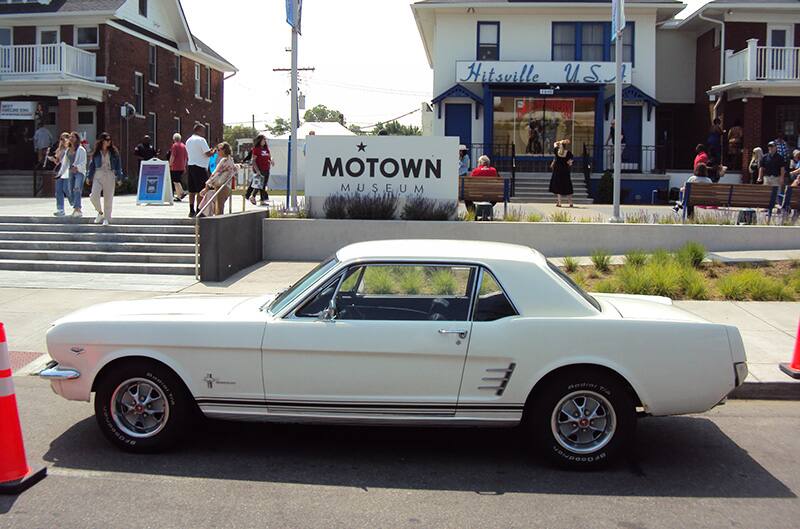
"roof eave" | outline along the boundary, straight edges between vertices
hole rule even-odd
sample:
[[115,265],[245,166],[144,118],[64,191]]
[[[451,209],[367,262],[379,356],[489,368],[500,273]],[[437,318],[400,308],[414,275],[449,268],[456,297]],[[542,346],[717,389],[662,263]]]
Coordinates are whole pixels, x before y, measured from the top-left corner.
[[429,42],[426,36],[425,31],[420,20],[417,7],[420,7],[420,4],[411,4],[412,13],[413,13],[416,24],[423,43],[423,46],[430,69],[433,68],[432,54],[430,49]]

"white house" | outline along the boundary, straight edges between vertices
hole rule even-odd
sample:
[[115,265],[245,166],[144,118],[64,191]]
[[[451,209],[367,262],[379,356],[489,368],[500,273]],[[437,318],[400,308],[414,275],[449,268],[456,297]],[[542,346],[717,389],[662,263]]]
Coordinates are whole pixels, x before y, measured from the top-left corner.
[[[532,1],[508,0],[421,0],[411,6],[433,74],[433,135],[460,136],[462,144],[477,145],[486,152],[509,154],[507,149],[514,148],[518,165],[529,171],[541,171],[548,165],[554,139],[572,139],[574,153],[579,154],[586,148],[598,164],[608,163],[610,148],[602,148],[608,141],[613,113],[614,45],[611,40],[611,2],[602,0]],[[654,109],[658,105],[656,79],[656,33],[659,25],[670,19],[685,6],[680,2],[668,0],[629,0],[626,4],[627,23],[623,44],[624,78],[625,85],[622,128],[626,146],[623,156],[625,167],[639,173],[647,172],[655,163],[656,130]]]

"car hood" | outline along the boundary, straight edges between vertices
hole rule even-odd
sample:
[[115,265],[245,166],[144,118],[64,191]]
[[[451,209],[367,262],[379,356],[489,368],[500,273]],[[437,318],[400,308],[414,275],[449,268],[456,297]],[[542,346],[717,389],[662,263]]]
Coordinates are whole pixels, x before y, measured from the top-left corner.
[[238,306],[248,302],[264,304],[269,301],[269,297],[258,297],[200,296],[170,296],[143,300],[111,302],[96,305],[82,309],[56,321],[55,324],[80,321],[112,321],[149,319],[153,317],[190,317],[198,319],[216,318],[228,315]]
[[613,306],[624,319],[657,320],[701,322],[708,322],[700,317],[674,306],[669,298],[657,296],[646,296],[622,294],[592,294],[593,296],[602,300]]

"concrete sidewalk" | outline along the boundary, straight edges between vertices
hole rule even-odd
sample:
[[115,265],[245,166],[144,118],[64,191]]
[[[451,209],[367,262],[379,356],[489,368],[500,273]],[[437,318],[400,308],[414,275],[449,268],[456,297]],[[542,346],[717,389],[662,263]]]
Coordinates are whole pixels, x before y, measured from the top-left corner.
[[[45,333],[55,319],[86,306],[104,302],[131,299],[142,299],[165,295],[258,295],[276,292],[291,284],[313,267],[316,263],[270,262],[254,266],[221,283],[200,283],[190,280],[183,283],[169,283],[152,276],[119,277],[115,274],[44,274],[26,284],[22,276],[10,277],[8,272],[0,272],[0,318],[5,324],[11,352],[46,353]],[[793,380],[778,370],[778,363],[791,360],[800,314],[800,302],[675,301],[676,306],[714,322],[736,325],[740,329],[748,356],[750,375],[744,387],[738,391],[740,397],[759,398],[790,398],[800,400],[800,381]],[[43,354],[27,368],[29,372],[46,362],[47,356]]]

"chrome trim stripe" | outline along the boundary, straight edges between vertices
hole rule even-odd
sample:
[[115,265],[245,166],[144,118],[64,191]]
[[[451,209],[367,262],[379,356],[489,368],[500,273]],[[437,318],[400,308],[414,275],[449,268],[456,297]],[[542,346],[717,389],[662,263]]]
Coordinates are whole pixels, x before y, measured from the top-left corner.
[[74,369],[64,368],[60,368],[58,365],[50,368],[45,369],[39,373],[39,377],[50,380],[72,380],[80,377],[80,372]]
[[330,409],[336,408],[341,409],[353,409],[376,410],[380,409],[397,410],[447,410],[518,411],[524,408],[524,404],[461,404],[405,403],[373,402],[366,403],[360,402],[341,402],[281,401],[250,399],[236,399],[199,397],[194,400],[200,405],[239,406],[273,407],[277,408]]

